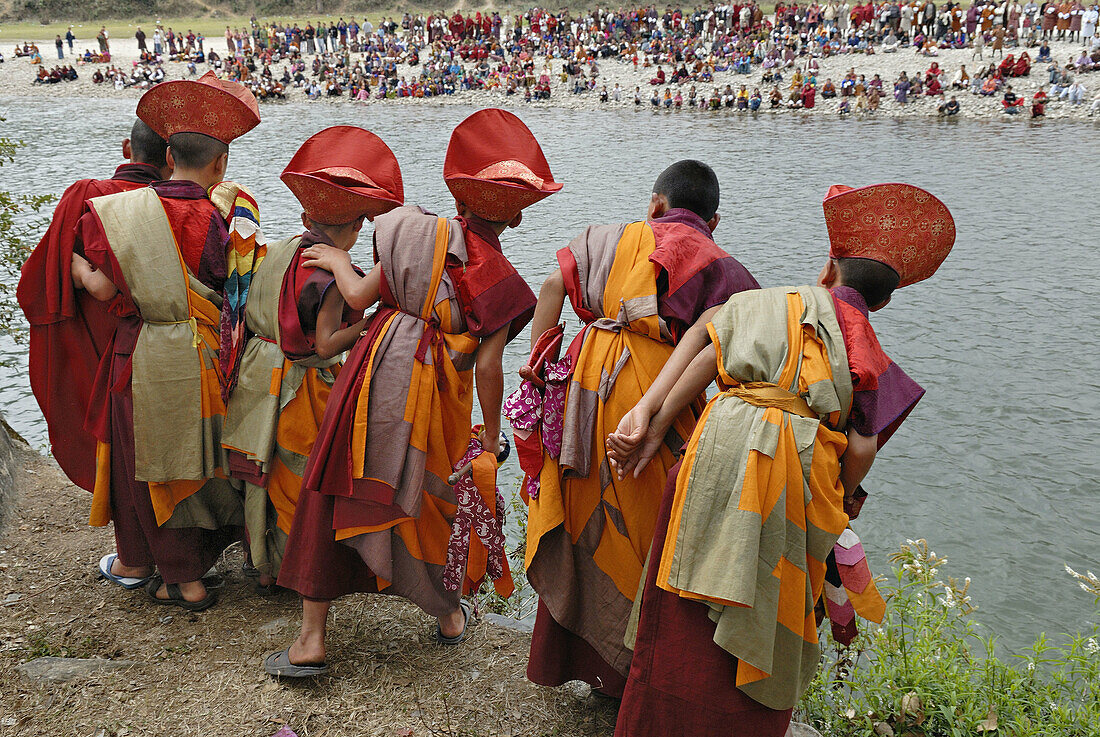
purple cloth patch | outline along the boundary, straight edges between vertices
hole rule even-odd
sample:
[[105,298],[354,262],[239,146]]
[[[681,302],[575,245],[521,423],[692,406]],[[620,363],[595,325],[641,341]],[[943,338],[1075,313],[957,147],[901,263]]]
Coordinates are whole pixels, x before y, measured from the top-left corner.
[[837,567],[841,581],[847,590],[857,593],[862,593],[871,582],[871,574],[865,557],[853,566],[843,565],[838,563]]
[[855,611],[851,601],[847,601],[841,605],[830,602],[827,606],[829,617],[832,622],[841,626],[846,626],[854,620],[855,616]]
[[834,553],[835,559],[838,565],[853,566],[866,558],[866,554],[861,542],[856,544],[852,547],[847,549],[838,544],[834,546]]

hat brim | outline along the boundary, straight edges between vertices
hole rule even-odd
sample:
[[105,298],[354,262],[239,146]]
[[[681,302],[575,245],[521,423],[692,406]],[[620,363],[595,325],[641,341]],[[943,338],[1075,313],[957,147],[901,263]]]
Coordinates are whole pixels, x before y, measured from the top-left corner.
[[365,216],[372,219],[403,204],[383,189],[364,186],[351,188],[336,184],[324,178],[310,174],[294,172],[284,172],[280,178],[297,198],[309,218],[322,225],[341,225]]
[[203,134],[228,144],[257,126],[261,120],[254,110],[233,94],[213,86],[188,80],[176,80],[156,85],[142,96],[137,107],[137,116],[162,138],[167,139],[176,133],[191,132]]
[[560,190],[563,184],[551,181],[545,182],[542,187],[537,189],[527,186],[506,182],[487,180],[465,175],[454,175],[445,179],[446,184],[454,197],[465,205],[478,217],[491,222],[504,222],[512,220],[522,210]]

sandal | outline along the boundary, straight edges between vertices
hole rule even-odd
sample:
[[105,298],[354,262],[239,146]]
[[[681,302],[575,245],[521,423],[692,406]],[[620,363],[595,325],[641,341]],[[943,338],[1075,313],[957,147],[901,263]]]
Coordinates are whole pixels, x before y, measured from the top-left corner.
[[263,662],[265,672],[276,677],[299,678],[305,678],[327,674],[329,670],[326,662],[307,664],[293,664],[289,658],[289,647],[284,650],[267,655]]
[[462,631],[458,635],[451,637],[444,636],[441,629],[438,624],[435,631],[435,640],[437,644],[450,646],[457,645],[464,641],[472,613],[472,606],[465,600],[460,600],[459,604],[464,616],[464,623]]
[[121,576],[112,573],[113,562],[118,558],[118,553],[111,553],[102,557],[98,563],[97,570],[99,577],[105,579],[118,585],[127,590],[132,590],[143,587],[153,578],[154,574],[141,578]]
[[146,584],[145,591],[154,602],[164,605],[174,605],[189,611],[198,612],[209,608],[218,600],[215,592],[207,591],[207,596],[200,601],[192,602],[185,599],[181,592],[178,584],[172,583],[165,584],[168,598],[164,599],[158,597],[157,592],[164,582],[162,576],[156,575]]

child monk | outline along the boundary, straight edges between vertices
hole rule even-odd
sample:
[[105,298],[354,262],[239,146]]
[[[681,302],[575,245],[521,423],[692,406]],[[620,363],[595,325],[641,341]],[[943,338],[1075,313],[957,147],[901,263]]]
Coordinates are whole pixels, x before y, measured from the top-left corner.
[[[449,479],[471,444],[471,414],[475,387],[483,418],[479,446],[492,452],[476,456],[474,474],[495,494],[495,463],[490,456],[498,450],[503,381],[501,361],[504,347],[530,321],[536,298],[501,251],[499,234],[522,223],[522,209],[560,190],[534,136],[515,115],[491,108],[474,113],[453,131],[444,166],[444,178],[455,199],[458,218],[438,218],[414,207],[402,207],[375,219],[375,253],[378,265],[365,279],[355,275],[346,252],[316,244],[304,254],[333,273],[339,290],[351,308],[360,309],[380,301],[337,379],[307,469],[278,582],[303,596],[303,631],[290,647],[265,659],[265,671],[277,676],[302,677],[327,673],[325,641],[326,615],[334,598],[353,592],[382,592],[405,597],[438,620],[436,641],[455,645],[464,638],[470,610],[461,599],[463,584],[485,577],[468,569],[475,541],[463,539],[457,520],[471,511]],[[477,566],[486,571],[488,554],[501,564],[503,538],[495,551],[481,551]],[[499,530],[500,513],[482,509]]]
[[211,71],[196,80],[180,80],[158,85],[141,96],[136,115],[168,143],[167,162],[172,168],[172,180],[88,200],[76,232],[84,253],[73,261],[73,284],[101,301],[116,301],[110,309],[120,316],[110,344],[104,351],[91,396],[86,427],[96,438],[96,470],[90,525],[114,524],[118,558],[101,560],[100,572],[113,580],[150,578],[145,589],[153,601],[199,612],[217,601],[201,580],[226,547],[243,533],[243,511],[237,491],[227,482],[221,439],[225,393],[233,383],[239,350],[243,347],[243,307],[252,273],[264,250],[255,203],[243,188],[224,181],[231,142],[260,123],[257,102],[249,91],[238,83],[220,80]]
[[349,310],[330,273],[307,265],[304,250],[321,243],[347,253],[356,242],[364,222],[403,204],[403,186],[398,162],[384,142],[371,132],[353,126],[334,126],[307,139],[280,176],[302,205],[303,234],[271,244],[251,283],[246,320],[251,337],[243,353],[237,385],[228,403],[223,446],[227,449],[231,474],[245,483],[245,517],[252,562],[260,573],[259,592],[272,593],[299,495],[304,468],[316,438],[330,392],[341,365],[340,356],[355,343],[365,322],[361,310]]
[[542,287],[532,326],[532,342],[559,321],[565,296],[586,326],[567,352],[572,374],[566,385],[564,412],[549,412],[563,427],[543,429],[547,435],[559,434],[562,441],[552,443],[538,474],[539,492],[529,502],[526,557],[527,577],[540,596],[527,677],[540,685],[554,686],[581,679],[607,696],[621,697],[632,654],[624,645],[624,632],[649,548],[665,478],[693,427],[697,415],[688,408],[674,424],[655,461],[637,478],[614,479],[604,461],[603,440],[648,388],[678,340],[705,310],[725,302],[733,293],[760,286],[747,270],[715,243],[712,233],[719,223],[719,183],[713,170],[701,161],[681,160],[664,169],[654,184],[645,222],[590,227],[557,254],[559,265]]
[[[668,735],[782,737],[794,706],[814,675],[820,655],[814,606],[826,591],[825,605],[835,619],[843,610],[881,619],[882,604],[865,564],[848,566],[855,549],[848,523],[862,502],[860,484],[879,450],[924,393],[883,353],[867,315],[889,303],[894,290],[930,277],[950,252],[956,233],[948,208],[927,192],[901,183],[855,188],[833,187],[823,203],[832,247],[816,286],[759,290],[737,295],[719,309],[708,311],[686,334],[645,396],[608,439],[610,458],[619,475],[642,472],[659,450],[666,432],[680,412],[716,378],[722,391],[709,402],[677,467],[669,473],[637,614],[635,654],[618,719],[617,737]],[[846,550],[828,564],[835,544]]]

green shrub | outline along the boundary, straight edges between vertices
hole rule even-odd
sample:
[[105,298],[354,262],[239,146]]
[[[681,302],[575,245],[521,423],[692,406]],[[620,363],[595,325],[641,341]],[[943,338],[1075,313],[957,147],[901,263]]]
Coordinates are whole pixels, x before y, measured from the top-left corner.
[[[940,570],[947,561],[929,550],[925,540],[909,541],[892,557],[894,581],[880,586],[888,606],[881,627],[867,626],[850,648],[825,649],[820,670],[798,708],[797,719],[811,724],[830,737],[877,735],[885,737],[956,737],[987,734],[1016,737],[1094,737],[1100,734],[1100,627],[1088,634],[1062,638],[1057,644],[1041,634],[1031,649],[1004,662],[994,653],[995,637],[982,637],[972,619],[974,608],[967,593],[970,579],[941,581]],[[1082,588],[1100,599],[1100,581],[1092,574],[1079,575],[1067,567]]]

